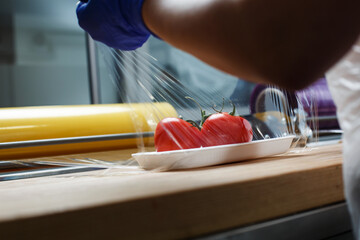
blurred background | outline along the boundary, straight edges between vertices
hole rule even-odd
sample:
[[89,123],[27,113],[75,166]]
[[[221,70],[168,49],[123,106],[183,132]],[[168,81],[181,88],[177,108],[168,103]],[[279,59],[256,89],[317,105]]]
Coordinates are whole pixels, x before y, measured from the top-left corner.
[[[41,0],[1,0],[0,5],[0,107],[40,106],[45,105],[72,105],[96,103],[116,103],[124,101],[121,95],[127,90],[116,88],[113,81],[109,79],[109,75],[115,75],[109,69],[98,49],[90,44],[83,30],[78,26],[75,11],[76,1],[70,0],[55,1]],[[218,71],[187,54],[155,38],[151,38],[141,49],[157,59],[158,63],[163,69],[195,92],[199,90],[212,92],[216,91],[226,98],[231,98],[238,106],[243,114],[247,114],[250,95],[254,85]],[[121,74],[117,73],[120,77],[116,80],[121,87]],[[213,100],[220,103],[222,99]],[[95,50],[95,54],[90,51]]]

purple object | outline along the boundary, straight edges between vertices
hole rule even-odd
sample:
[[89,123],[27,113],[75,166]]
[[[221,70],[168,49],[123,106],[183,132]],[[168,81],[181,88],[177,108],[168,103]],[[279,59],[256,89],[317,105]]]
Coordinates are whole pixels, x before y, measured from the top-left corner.
[[[283,90],[265,85],[257,85],[252,92],[250,100],[250,110],[252,114],[257,112],[272,111],[283,111],[278,101],[282,95],[286,100],[292,109],[299,108],[299,102],[307,114],[309,122],[315,118],[318,120],[318,124],[319,129],[339,129],[339,125],[336,116],[336,107],[332,98],[325,78],[322,78],[303,90],[292,92]],[[279,96],[269,101],[269,97],[265,98],[267,92]]]

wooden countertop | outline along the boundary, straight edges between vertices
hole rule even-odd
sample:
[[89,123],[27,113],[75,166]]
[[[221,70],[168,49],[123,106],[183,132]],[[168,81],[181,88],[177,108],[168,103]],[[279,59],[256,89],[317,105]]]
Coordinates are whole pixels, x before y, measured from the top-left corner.
[[343,201],[341,144],[337,144],[292,152],[280,156],[187,171],[161,172],[148,172],[132,167],[128,167],[82,173],[0,182],[0,239],[173,239],[193,237],[259,222]]

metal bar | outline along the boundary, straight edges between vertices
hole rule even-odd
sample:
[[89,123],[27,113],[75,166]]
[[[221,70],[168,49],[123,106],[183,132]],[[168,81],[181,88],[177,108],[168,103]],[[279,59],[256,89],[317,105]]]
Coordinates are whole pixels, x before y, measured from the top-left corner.
[[29,147],[47,146],[52,145],[65,144],[80,143],[91,142],[104,141],[115,140],[128,139],[144,137],[150,137],[154,136],[154,132],[143,132],[141,133],[134,133],[112,134],[104,135],[84,136],[76,137],[62,138],[48,139],[34,140],[24,141],[10,142],[0,143],[0,149],[9,149]]
[[86,34],[87,59],[88,63],[89,84],[90,92],[90,96],[91,104],[100,104],[101,102],[100,79],[99,81],[97,58],[95,41],[88,35],[90,34]]
[[322,134],[322,135],[329,134],[343,134],[343,130],[337,129],[330,129],[326,130],[319,130],[315,131],[315,133]]
[[0,174],[0,181],[19,180],[19,179],[40,177],[56,175],[63,174],[74,173],[81,172],[99,170],[103,168],[94,167],[90,167],[86,166],[87,167],[81,166],[77,166],[75,167],[58,167],[50,169],[45,169],[33,170],[29,171],[29,170],[25,171],[17,172],[12,173]]
[[307,239],[305,240],[326,239],[341,234],[346,234],[351,235],[351,226],[350,217],[347,208],[346,203],[339,203],[329,206],[320,208],[297,214],[252,225],[215,234],[197,238],[194,239],[199,240],[233,240],[237,239],[246,240],[256,240],[260,239],[273,240],[300,240]]
[[34,167],[38,166],[38,164],[28,163],[23,162],[15,160],[11,161],[0,161],[0,170],[16,169],[20,169],[25,168]]
[[336,115],[334,116],[317,116],[307,117],[306,120],[309,121],[314,121],[312,120],[319,121],[324,121],[333,120],[337,120],[337,116]]

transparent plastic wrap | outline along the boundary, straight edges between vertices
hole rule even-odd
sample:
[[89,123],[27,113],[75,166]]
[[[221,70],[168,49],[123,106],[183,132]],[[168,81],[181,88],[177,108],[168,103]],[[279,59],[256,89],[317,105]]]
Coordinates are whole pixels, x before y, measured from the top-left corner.
[[[226,95],[217,84],[204,80],[202,89],[193,88],[191,84],[180,77],[174,77],[155,59],[147,53],[141,50],[129,52],[124,52],[100,46],[108,67],[113,68],[112,81],[117,83],[121,101],[129,104],[138,103],[151,103],[155,109],[155,104],[162,103],[168,103],[176,110],[177,116],[169,118],[157,111],[158,114],[153,115],[151,121],[157,123],[154,133],[154,147],[147,147],[142,138],[138,138],[138,152],[131,155],[143,169],[164,171],[209,166],[252,159],[286,153],[292,146],[304,147],[309,140],[316,141],[319,131],[318,112],[327,117],[332,115],[331,119],[321,126],[328,124],[336,118],[335,108],[327,87],[325,78],[320,79],[314,84],[305,90],[296,92],[290,92],[268,85],[257,85],[252,88],[251,96],[246,99],[241,99],[250,94],[244,94],[240,89],[234,88],[231,95]],[[219,83],[226,87],[227,82],[219,76]],[[318,110],[319,104],[324,107],[324,114]],[[338,128],[336,122],[333,127]],[[229,86],[235,85],[229,82]]]
[[[88,106],[46,107],[20,109],[3,109],[2,122],[2,148],[0,152],[0,158],[5,160],[68,154],[83,154],[54,159],[60,164],[91,164],[104,167],[125,165],[138,166],[144,169],[164,171],[209,166],[282,154],[295,147],[304,148],[309,141],[314,142],[321,131],[339,129],[336,119],[336,111],[324,78],[320,79],[315,83],[302,91],[291,92],[269,85],[252,84],[250,88],[242,88],[244,81],[237,79],[228,81],[226,74],[211,72],[211,76],[216,82],[207,81],[206,77],[202,78],[200,88],[196,88],[179,76],[175,77],[160,63],[144,49],[133,51],[120,51],[97,44],[105,64],[106,71],[101,80],[112,83],[120,103]],[[43,147],[6,148],[17,142],[46,139],[61,139],[70,141]],[[86,155],[87,152],[100,152],[115,151],[109,161],[104,155],[94,154]],[[72,138],[80,138],[80,142],[71,142]],[[116,153],[120,149],[124,149],[120,154]],[[20,127],[23,134],[19,134]]]

